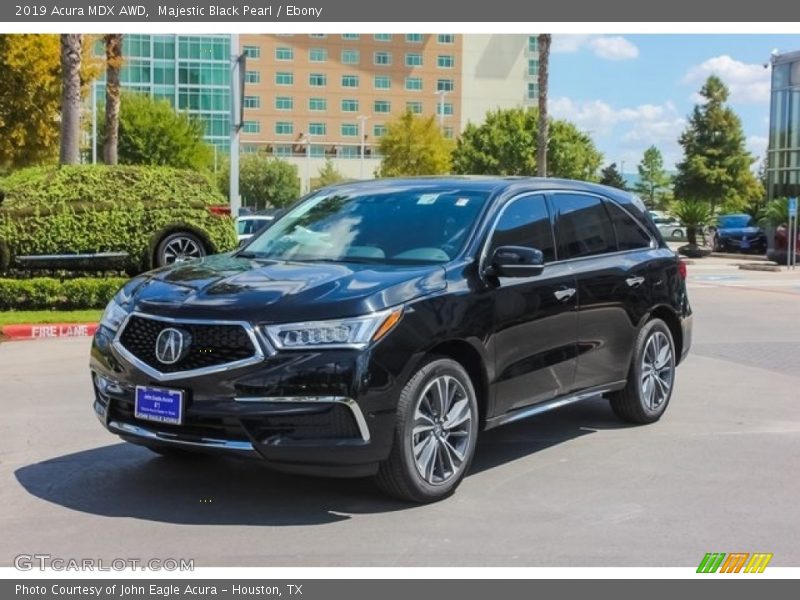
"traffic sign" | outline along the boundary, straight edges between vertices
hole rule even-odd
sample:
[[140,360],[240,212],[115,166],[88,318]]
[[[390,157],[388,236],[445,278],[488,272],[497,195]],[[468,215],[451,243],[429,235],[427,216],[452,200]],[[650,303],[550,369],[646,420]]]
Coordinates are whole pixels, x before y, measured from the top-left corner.
[[790,197],[788,203],[788,211],[791,217],[798,217],[798,197]]

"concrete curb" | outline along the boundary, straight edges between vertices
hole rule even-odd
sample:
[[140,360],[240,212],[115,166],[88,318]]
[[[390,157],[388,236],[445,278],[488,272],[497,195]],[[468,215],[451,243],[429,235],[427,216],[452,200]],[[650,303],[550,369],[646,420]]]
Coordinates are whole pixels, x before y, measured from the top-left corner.
[[758,261],[769,262],[769,260],[766,256],[754,255],[720,252],[712,252],[709,256],[717,258],[723,258],[739,260],[746,261]]
[[54,338],[92,336],[97,329],[98,323],[56,323],[54,324],[29,324],[7,325],[0,328],[0,334],[4,340],[15,341]]
[[771,264],[745,263],[737,265],[740,270],[758,271],[777,272],[781,272],[782,268],[776,264]]

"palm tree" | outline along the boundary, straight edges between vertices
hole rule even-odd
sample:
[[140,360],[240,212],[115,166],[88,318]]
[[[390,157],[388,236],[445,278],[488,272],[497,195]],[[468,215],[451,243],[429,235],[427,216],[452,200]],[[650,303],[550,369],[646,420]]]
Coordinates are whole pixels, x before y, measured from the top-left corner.
[[552,34],[538,34],[537,45],[539,54],[538,71],[538,107],[537,156],[537,175],[541,177],[547,177],[547,159],[548,131],[549,127],[547,106],[548,98],[549,59]]
[[682,254],[692,257],[701,256],[702,252],[697,244],[697,231],[711,219],[712,212],[709,203],[700,200],[684,199],[676,202],[673,206],[672,212],[675,216],[687,229],[687,233],[688,245],[679,249]]
[[61,34],[60,39],[62,82],[61,115],[60,134],[60,164],[77,164],[79,159],[81,96],[81,73],[82,34]]
[[106,55],[106,90],[105,113],[103,157],[104,162],[109,165],[116,165],[118,161],[118,144],[120,101],[120,72],[122,64],[122,34],[108,34],[103,37]]

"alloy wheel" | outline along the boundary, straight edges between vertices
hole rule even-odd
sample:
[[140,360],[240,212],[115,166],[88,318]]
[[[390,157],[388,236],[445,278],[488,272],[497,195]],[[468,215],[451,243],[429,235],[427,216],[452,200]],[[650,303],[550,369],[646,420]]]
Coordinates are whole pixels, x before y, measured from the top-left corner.
[[671,344],[665,333],[661,331],[655,331],[646,342],[641,365],[641,393],[646,408],[651,411],[656,411],[669,399],[674,377],[674,364]]
[[162,252],[163,264],[170,264],[204,256],[204,251],[198,242],[188,237],[180,236],[170,239],[164,247]]
[[455,378],[449,375],[440,375],[428,383],[420,395],[415,410],[412,431],[412,447],[415,464],[419,475],[430,485],[442,485],[447,483],[459,474],[466,462],[471,442],[473,414],[470,401],[464,386]]

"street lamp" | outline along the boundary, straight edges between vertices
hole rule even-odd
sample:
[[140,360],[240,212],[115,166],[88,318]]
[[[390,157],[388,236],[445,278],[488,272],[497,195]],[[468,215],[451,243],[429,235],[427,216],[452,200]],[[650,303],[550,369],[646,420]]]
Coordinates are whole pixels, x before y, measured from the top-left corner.
[[359,121],[360,143],[360,174],[359,178],[364,180],[365,152],[365,141],[366,137],[365,130],[365,123],[369,116],[361,115],[357,117]]
[[309,135],[301,132],[298,139],[299,142],[305,145],[305,161],[303,183],[301,187],[305,194],[310,192],[310,150],[311,140]]

